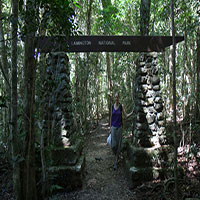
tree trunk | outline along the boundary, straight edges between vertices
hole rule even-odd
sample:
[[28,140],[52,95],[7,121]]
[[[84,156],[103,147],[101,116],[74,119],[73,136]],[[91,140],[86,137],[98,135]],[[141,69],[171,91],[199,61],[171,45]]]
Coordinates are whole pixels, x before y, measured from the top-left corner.
[[96,98],[95,102],[96,106],[96,112],[95,110],[96,115],[95,118],[96,116],[97,122],[97,126],[99,123],[99,76],[98,78],[99,72],[98,66],[99,58],[99,53],[97,53],[96,57],[95,72],[95,80],[94,84],[93,88],[94,87],[96,92],[95,93]]
[[187,65],[188,61],[187,63],[188,58],[187,51],[188,51],[187,38],[186,25],[186,21],[185,23],[184,39],[184,59],[185,63],[184,64],[184,69],[182,77],[183,81],[182,82],[182,96],[185,97],[186,101],[183,101],[183,119],[187,118],[186,117],[185,112],[187,104],[187,100],[186,98],[188,95],[188,90],[186,86],[187,85],[187,81],[186,77],[188,76],[186,76],[187,70]]
[[[108,86],[109,95],[108,98],[108,102],[109,118],[109,124],[110,122],[111,111],[112,101],[112,89],[111,72],[111,64],[110,53],[108,52],[106,52],[106,58],[107,70]],[[105,35],[109,34],[109,25],[108,21],[109,23],[111,16],[109,15],[105,15],[104,13],[104,33]],[[112,4],[111,0],[102,0],[103,9],[105,9],[105,10],[111,6]]]
[[[4,32],[3,27],[2,20],[0,20],[0,51],[1,57],[0,68],[5,81],[6,96],[7,98],[8,110],[3,111],[5,112],[5,131],[4,133],[5,137],[10,138],[8,134],[10,133],[10,127],[9,123],[11,120],[11,107],[10,103],[11,99],[11,88],[9,80],[10,80],[9,75],[9,68],[7,54],[7,49],[5,43]],[[7,146],[8,144],[9,154],[10,152],[9,156],[11,156],[11,140],[10,142],[8,138]],[[2,1],[0,1],[0,15],[2,18]]]
[[89,0],[89,2],[87,8],[87,35],[90,35],[91,33],[91,16],[92,8],[93,0]]
[[18,97],[17,88],[17,38],[18,18],[18,1],[16,0],[12,0],[12,17],[13,15],[12,22],[12,40],[11,44],[12,46],[11,57],[12,63],[11,68],[12,72],[11,85],[11,120],[12,124],[11,128],[12,148],[12,157],[14,161],[13,164],[13,188],[15,199],[22,199],[21,194],[20,173],[20,168],[19,164],[20,162],[17,158],[21,158],[20,154],[18,138],[17,125],[17,95]]
[[199,19],[199,24],[197,32],[197,81],[196,92],[197,90],[196,95],[197,93],[196,102],[196,119],[198,119],[199,121],[200,117],[200,102],[199,104],[200,100],[200,16]]
[[141,16],[140,21],[141,19],[140,23],[140,27],[141,35],[144,36],[148,36],[149,34],[149,26],[150,16],[150,12],[151,0],[141,0],[140,15]]
[[[111,73],[111,68],[110,53],[108,52],[107,51],[106,56],[107,71],[108,85],[109,94],[108,101],[109,117],[109,123],[110,121],[111,114],[112,100],[112,88]],[[110,125],[111,127],[111,124]]]
[[174,139],[174,171],[175,189],[175,199],[177,200],[179,199],[178,192],[178,185],[177,168],[177,143],[176,126],[177,126],[176,123],[176,74],[175,57],[176,48],[175,33],[174,16],[174,2],[175,1],[171,0],[171,26],[172,30],[173,46],[172,58],[173,74],[172,73],[173,79],[173,113],[174,129],[173,133]]
[[75,102],[76,104],[74,116],[75,120],[74,118],[75,122],[75,127],[78,131],[79,126],[78,128],[79,115],[80,113],[79,114],[77,107],[79,106],[80,108],[80,92],[79,87],[80,89],[79,84],[80,82],[78,74],[78,58],[79,58],[77,53],[75,53]]
[[168,48],[170,49],[169,62],[169,70],[168,70],[170,75],[169,80],[169,105],[171,111],[173,108],[173,75],[172,77],[173,71],[173,47],[171,46]]
[[30,35],[26,35],[25,46],[25,67],[24,71],[25,77],[25,102],[24,100],[25,108],[24,129],[26,137],[25,140],[25,156],[24,154],[25,161],[24,165],[23,186],[23,199],[30,200],[35,200],[37,199],[36,194],[36,190],[35,169],[35,142],[34,121],[34,110],[35,82],[35,66],[34,53],[34,49],[33,34],[28,34]]
[[25,24],[27,32],[25,40],[25,53],[24,74],[25,78],[24,85],[24,109],[25,113],[24,120],[25,144],[24,155],[23,176],[22,185],[23,187],[22,192],[24,200],[36,200],[37,198],[36,190],[35,167],[35,143],[34,120],[34,113],[35,91],[35,77],[36,69],[34,56],[35,52],[34,43],[34,31],[33,22],[35,18],[34,0],[28,0],[26,10],[26,15],[27,19]]
[[[2,20],[0,20],[0,48],[1,56],[2,68],[1,66],[2,73],[4,77],[6,84],[6,89],[8,94],[10,94],[10,91],[11,87],[9,81],[9,75],[8,70],[9,68],[7,56],[7,51],[5,43],[4,33],[3,28]],[[2,1],[0,1],[0,15],[2,18]]]
[[[86,67],[84,79],[84,87],[85,91],[84,95],[83,99],[84,98],[84,129],[86,132],[87,134],[88,126],[88,117],[90,114],[90,91],[88,90],[89,84],[88,80],[90,68],[90,61],[89,57],[90,53],[86,53],[85,55],[86,61],[85,60]],[[92,6],[93,0],[89,0],[87,7],[87,29],[86,31],[87,35],[90,35],[91,31],[91,16]]]

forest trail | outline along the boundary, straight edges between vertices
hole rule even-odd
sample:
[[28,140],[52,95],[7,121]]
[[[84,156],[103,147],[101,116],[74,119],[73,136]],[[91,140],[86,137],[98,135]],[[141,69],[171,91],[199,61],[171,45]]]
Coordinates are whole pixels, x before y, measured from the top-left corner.
[[123,163],[119,162],[117,170],[113,170],[114,156],[110,148],[107,144],[106,141],[109,131],[108,123],[104,119],[98,124],[100,125],[87,136],[85,145],[84,152],[86,156],[86,160],[85,175],[82,189],[78,191],[65,194],[65,200],[135,200],[136,198],[134,192],[129,189],[127,180],[126,180],[123,168]]

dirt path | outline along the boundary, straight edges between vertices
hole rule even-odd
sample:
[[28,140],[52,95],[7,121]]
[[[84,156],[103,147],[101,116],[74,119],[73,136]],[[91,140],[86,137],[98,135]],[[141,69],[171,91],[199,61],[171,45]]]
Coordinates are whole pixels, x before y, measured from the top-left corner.
[[108,124],[102,121],[96,129],[92,131],[90,135],[87,138],[84,150],[86,157],[86,161],[85,176],[82,190],[66,194],[64,199],[84,200],[135,200],[136,198],[133,192],[128,189],[128,184],[123,172],[122,162],[119,163],[117,171],[113,169],[114,156],[110,148],[106,143],[106,139],[108,134],[109,129],[108,128]]

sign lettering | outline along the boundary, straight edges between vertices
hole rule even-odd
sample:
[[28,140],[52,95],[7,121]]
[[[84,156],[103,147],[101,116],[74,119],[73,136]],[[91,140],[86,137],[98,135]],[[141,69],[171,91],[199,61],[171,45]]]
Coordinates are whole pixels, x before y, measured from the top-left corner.
[[73,46],[86,46],[84,45],[88,46],[92,44],[91,41],[72,41],[71,44]]
[[115,42],[113,41],[99,41],[98,44],[101,45],[114,46],[115,46]]
[[[36,41],[36,48],[38,48],[40,52],[62,51],[71,52],[154,52],[160,52],[164,51],[166,47],[172,45],[172,36],[78,36],[64,37],[60,36],[56,37],[51,37],[38,37]],[[175,36],[176,43],[180,42],[184,40],[184,36]]]
[[128,45],[126,46],[131,45],[131,41],[122,41],[122,45]]

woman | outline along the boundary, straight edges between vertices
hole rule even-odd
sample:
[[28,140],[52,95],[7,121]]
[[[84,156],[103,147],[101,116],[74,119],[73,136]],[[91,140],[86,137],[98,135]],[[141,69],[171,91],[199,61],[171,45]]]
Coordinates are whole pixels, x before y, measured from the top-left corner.
[[112,105],[111,116],[111,123],[110,121],[111,129],[111,147],[115,155],[114,168],[114,170],[117,169],[117,164],[120,152],[121,145],[122,133],[122,126],[123,120],[122,115],[126,118],[127,118],[133,114],[133,110],[131,113],[127,114],[126,113],[123,108],[121,104],[119,102],[119,95],[117,92],[115,95],[115,102],[113,106]]

